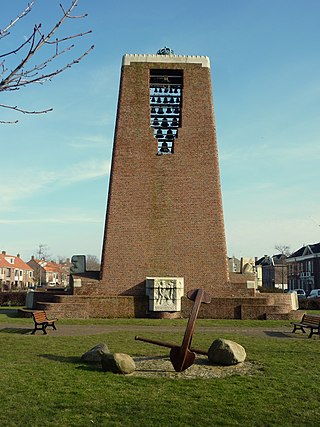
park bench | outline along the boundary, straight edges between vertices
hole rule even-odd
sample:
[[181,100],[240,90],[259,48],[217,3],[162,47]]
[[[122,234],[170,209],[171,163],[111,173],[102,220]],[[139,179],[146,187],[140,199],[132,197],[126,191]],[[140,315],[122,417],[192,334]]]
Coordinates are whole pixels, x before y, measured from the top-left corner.
[[32,313],[32,314],[35,326],[34,329],[31,334],[36,334],[34,333],[38,330],[42,330],[44,334],[47,334],[46,329],[49,326],[56,330],[55,323],[58,319],[48,319],[45,311],[36,311]]
[[297,329],[301,329],[304,334],[306,332],[305,329],[306,328],[310,329],[310,333],[308,337],[309,338],[311,338],[314,333],[316,333],[320,335],[320,315],[306,314],[304,314],[302,318],[301,322],[291,322],[294,326],[292,333],[294,333]]

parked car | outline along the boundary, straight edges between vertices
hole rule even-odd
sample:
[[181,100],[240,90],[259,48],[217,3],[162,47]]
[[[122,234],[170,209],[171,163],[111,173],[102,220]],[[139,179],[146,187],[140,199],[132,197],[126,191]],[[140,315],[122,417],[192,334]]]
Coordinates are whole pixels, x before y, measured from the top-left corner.
[[320,298],[320,289],[315,289],[311,290],[311,291],[308,296],[308,298]]
[[305,289],[291,289],[293,290],[289,290],[288,293],[291,293],[296,292],[299,299],[303,299],[306,298],[306,294],[304,290]]

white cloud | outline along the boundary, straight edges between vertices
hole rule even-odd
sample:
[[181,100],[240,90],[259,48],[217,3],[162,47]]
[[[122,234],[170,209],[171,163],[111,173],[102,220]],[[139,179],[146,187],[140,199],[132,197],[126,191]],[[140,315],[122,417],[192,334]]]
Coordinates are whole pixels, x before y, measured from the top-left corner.
[[108,146],[112,143],[110,139],[107,138],[103,135],[98,135],[94,134],[96,135],[91,135],[80,137],[75,138],[70,142],[68,144],[69,147],[77,149],[82,149],[102,147],[104,148]]
[[34,196],[41,191],[49,188],[52,190],[70,185],[78,182],[90,180],[105,176],[110,172],[110,162],[104,160],[93,159],[75,164],[63,170],[38,170],[27,168],[21,171],[17,170],[13,176],[3,176],[2,181],[2,186],[0,194],[0,211],[9,211],[13,208],[15,203],[22,199],[26,199]]

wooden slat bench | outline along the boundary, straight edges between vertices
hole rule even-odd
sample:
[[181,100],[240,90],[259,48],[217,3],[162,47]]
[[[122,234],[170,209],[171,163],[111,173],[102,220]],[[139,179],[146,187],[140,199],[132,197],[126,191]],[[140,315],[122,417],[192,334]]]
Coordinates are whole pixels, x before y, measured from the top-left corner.
[[38,330],[42,330],[44,334],[47,334],[46,329],[49,326],[56,330],[55,323],[58,319],[48,319],[45,311],[36,311],[32,313],[32,314],[35,326],[31,334],[36,334],[34,333]]
[[305,328],[310,329],[310,332],[308,338],[311,338],[314,333],[316,333],[320,335],[320,315],[306,314],[304,314],[302,318],[301,322],[291,322],[294,326],[292,333],[294,333],[297,329],[301,329],[304,334],[305,332]]

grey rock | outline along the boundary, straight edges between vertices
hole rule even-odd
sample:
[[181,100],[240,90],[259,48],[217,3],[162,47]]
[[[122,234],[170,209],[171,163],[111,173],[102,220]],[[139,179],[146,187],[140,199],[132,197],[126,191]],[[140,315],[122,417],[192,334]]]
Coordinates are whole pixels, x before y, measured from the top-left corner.
[[246,352],[244,348],[239,344],[235,342],[229,340],[221,339],[216,339],[210,347],[208,351],[208,355],[209,361],[215,364],[226,365],[234,365],[245,361],[246,357]]
[[81,356],[81,360],[82,362],[95,363],[100,363],[101,361],[102,354],[110,353],[110,352],[107,345],[103,343],[98,344],[89,350]]
[[121,353],[115,353],[113,354],[103,354],[101,360],[102,370],[105,372],[111,372],[121,374],[129,374],[135,371],[136,368],[134,360],[129,355]]

